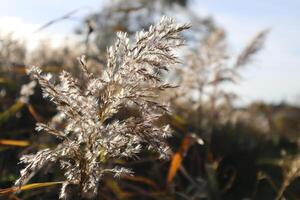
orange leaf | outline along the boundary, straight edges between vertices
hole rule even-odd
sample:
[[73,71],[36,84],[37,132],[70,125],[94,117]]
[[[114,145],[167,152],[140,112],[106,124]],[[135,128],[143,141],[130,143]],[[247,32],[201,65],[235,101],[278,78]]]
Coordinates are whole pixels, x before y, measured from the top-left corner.
[[181,165],[184,155],[187,151],[190,145],[191,141],[191,138],[188,134],[183,140],[178,151],[174,154],[173,154],[171,162],[168,173],[167,180],[167,186],[169,186],[172,182],[177,172]]
[[2,139],[4,140],[0,140],[0,144],[5,145],[13,146],[17,146],[24,147],[29,145],[29,142],[25,140],[8,140]]
[[167,179],[167,186],[168,186],[172,183],[173,179],[177,172],[179,167],[180,167],[182,160],[182,156],[178,152],[174,154],[172,159],[168,174]]

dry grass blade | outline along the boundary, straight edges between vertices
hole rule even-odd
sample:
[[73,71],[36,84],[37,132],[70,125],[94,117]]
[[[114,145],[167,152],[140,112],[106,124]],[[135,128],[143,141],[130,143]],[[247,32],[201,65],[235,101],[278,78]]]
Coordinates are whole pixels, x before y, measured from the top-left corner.
[[59,185],[65,183],[61,181],[59,182],[49,182],[39,183],[35,183],[24,185],[20,187],[13,187],[4,189],[0,189],[0,195],[7,195],[18,191],[22,191],[34,189],[39,188],[52,186],[57,185]]
[[78,9],[74,9],[76,10],[73,10],[62,16],[52,20],[43,25],[35,31],[33,32],[36,33],[48,27],[57,22],[68,19],[77,12],[80,10]]
[[0,139],[0,145],[16,146],[23,147],[29,146],[30,144],[28,141],[24,140],[6,140],[2,139],[1,141]]
[[6,78],[0,78],[0,84],[4,84],[11,83],[11,80],[10,80]]
[[14,114],[20,110],[24,105],[24,104],[25,103],[18,101],[10,107],[5,111],[1,113],[0,114],[0,125],[1,125],[7,121],[10,117],[14,116]]
[[150,186],[154,188],[158,189],[158,188],[155,182],[152,180],[148,178],[140,176],[127,176],[129,175],[125,176],[124,175],[123,179],[130,180],[130,181],[142,183]]
[[106,181],[106,186],[116,195],[118,199],[122,200],[123,199],[128,199],[129,196],[130,198],[131,194],[131,193],[126,192],[121,189],[117,182],[111,179],[110,179]]
[[19,66],[21,67],[17,67],[10,69],[10,71],[15,73],[23,75],[26,74],[26,70],[25,66]]
[[37,122],[41,122],[45,121],[42,116],[39,115],[31,104],[28,104],[27,106],[30,113],[34,118]]

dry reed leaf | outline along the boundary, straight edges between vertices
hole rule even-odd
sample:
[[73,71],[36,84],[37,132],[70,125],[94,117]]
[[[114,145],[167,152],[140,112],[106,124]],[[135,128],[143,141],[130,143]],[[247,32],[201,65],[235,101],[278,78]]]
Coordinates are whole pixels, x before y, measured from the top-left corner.
[[121,199],[126,199],[131,196],[131,193],[127,192],[124,192],[119,186],[117,182],[111,179],[110,179],[106,181],[106,184],[108,188],[110,188],[112,192],[116,195],[118,199],[123,200]]
[[0,84],[3,84],[10,83],[12,82],[8,79],[4,78],[0,78]]
[[42,116],[39,115],[31,104],[28,104],[27,106],[30,113],[34,118],[37,122],[41,122],[45,121]]
[[76,9],[74,10],[73,10],[67,13],[60,17],[54,19],[46,23],[40,27],[35,31],[32,33],[36,33],[56,23],[60,21],[68,19],[78,12],[81,9]]
[[19,111],[25,104],[23,102],[17,101],[16,103],[11,106],[6,110],[4,112],[0,113],[0,125],[4,124],[9,118],[15,115],[15,113]]
[[63,182],[61,181],[59,182],[49,182],[39,183],[35,183],[24,185],[20,187],[14,187],[2,189],[0,189],[0,195],[7,195],[18,191],[22,191],[34,189],[39,188],[51,186],[56,185],[63,184]]
[[20,66],[22,67],[17,67],[10,69],[12,72],[25,75],[26,74],[26,70],[25,66]]
[[58,66],[46,66],[42,67],[43,71],[46,72],[58,73],[62,71],[62,68]]
[[3,139],[1,140],[0,141],[0,145],[5,145],[14,146],[25,147],[30,145],[30,143],[28,141],[24,140],[7,140]]
[[167,179],[167,186],[169,186],[172,182],[177,172],[181,165],[184,155],[187,151],[190,145],[192,139],[188,134],[183,140],[179,149],[173,156],[172,159],[169,169]]
[[129,175],[125,176],[124,175],[123,179],[129,180],[131,181],[143,183],[150,186],[154,188],[158,188],[155,182],[152,180],[148,178],[140,176],[127,176]]

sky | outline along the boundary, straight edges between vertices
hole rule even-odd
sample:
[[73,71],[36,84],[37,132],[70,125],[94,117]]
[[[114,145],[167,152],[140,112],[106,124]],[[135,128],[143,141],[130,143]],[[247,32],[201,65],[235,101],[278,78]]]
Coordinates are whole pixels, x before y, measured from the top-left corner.
[[[243,79],[240,85],[233,88],[241,96],[240,103],[248,103],[255,100],[261,100],[275,103],[286,101],[293,103],[300,103],[300,86],[299,82],[300,76],[300,0],[274,0],[254,1],[248,0],[244,1],[232,0],[191,0],[193,11],[202,16],[213,16],[216,22],[227,31],[231,51],[236,53],[243,48],[243,47],[255,33],[263,29],[270,28],[271,30],[266,42],[265,47],[255,58],[253,63],[242,72]],[[38,40],[46,37],[51,39],[55,45],[64,41],[66,37],[72,33],[74,29],[80,22],[78,19],[93,11],[98,11],[101,7],[101,0],[26,0],[0,0],[0,32],[13,31],[16,37],[21,37],[28,40],[28,45],[34,47]],[[37,28],[49,21],[65,14],[77,8],[81,8],[73,20],[62,21],[48,28],[37,34],[32,34]]]

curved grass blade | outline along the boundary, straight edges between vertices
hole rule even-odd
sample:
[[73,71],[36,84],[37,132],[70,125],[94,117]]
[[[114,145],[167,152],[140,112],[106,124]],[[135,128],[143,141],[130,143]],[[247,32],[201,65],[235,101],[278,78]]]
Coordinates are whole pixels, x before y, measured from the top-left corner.
[[62,181],[58,181],[60,182],[52,182],[36,183],[28,184],[18,187],[13,187],[4,189],[0,189],[0,196],[7,195],[15,192],[29,190],[39,188],[47,187],[57,185],[63,184],[64,182]]
[[24,140],[11,140],[1,139],[0,141],[0,145],[16,146],[22,147],[29,146],[30,143],[28,141]]

